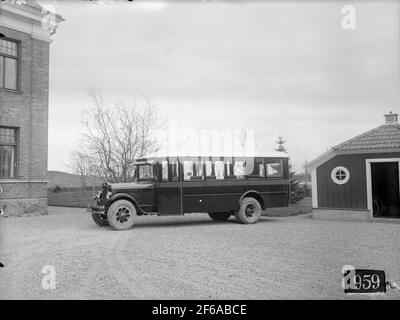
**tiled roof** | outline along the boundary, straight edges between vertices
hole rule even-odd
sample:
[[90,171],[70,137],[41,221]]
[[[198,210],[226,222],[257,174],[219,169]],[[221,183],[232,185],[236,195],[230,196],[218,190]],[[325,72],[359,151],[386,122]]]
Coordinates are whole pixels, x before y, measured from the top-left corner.
[[348,150],[354,150],[377,149],[396,148],[400,148],[400,124],[396,123],[397,124],[385,124],[364,133],[346,141],[332,148],[337,151]]

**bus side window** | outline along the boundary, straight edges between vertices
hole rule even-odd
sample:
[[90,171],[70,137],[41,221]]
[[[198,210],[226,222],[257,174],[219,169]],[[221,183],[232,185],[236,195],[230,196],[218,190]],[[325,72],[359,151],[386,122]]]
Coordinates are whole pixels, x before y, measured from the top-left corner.
[[203,162],[199,160],[193,162],[193,175],[191,178],[191,180],[203,180]]
[[245,168],[245,171],[246,177],[254,179],[265,177],[265,172],[263,159],[261,158],[250,158]]
[[193,161],[190,161],[186,160],[184,161],[183,162],[183,172],[184,180],[191,180],[191,178],[194,174]]
[[172,181],[179,181],[179,165],[178,161],[172,161],[171,166],[171,175]]
[[226,177],[229,179],[235,179],[236,177],[233,172],[233,164],[232,160],[227,160],[225,165],[226,169]]
[[215,171],[216,180],[217,179],[224,179],[224,162],[220,160],[216,160],[214,165]]
[[206,175],[208,179],[215,179],[215,174],[214,165],[211,160],[207,160],[205,161]]
[[282,160],[271,163],[267,163],[266,167],[267,169],[267,177],[283,177],[283,167]]
[[162,177],[161,178],[162,181],[168,181],[168,176],[169,178],[168,171],[169,171],[168,168],[168,161],[164,160],[163,160],[161,164]]
[[235,175],[237,179],[244,179],[245,177],[245,161],[241,160],[237,161],[235,159],[233,170]]
[[259,163],[258,170],[259,168],[259,176],[261,177],[265,177],[265,168],[264,163]]

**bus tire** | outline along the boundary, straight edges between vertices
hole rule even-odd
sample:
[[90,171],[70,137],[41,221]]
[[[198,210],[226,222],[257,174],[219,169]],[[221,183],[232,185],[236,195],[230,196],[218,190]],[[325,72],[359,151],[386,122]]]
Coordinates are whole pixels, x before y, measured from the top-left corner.
[[224,221],[228,220],[231,215],[231,213],[229,212],[209,212],[208,214],[212,220],[219,221]]
[[255,198],[251,197],[246,197],[241,201],[239,210],[235,213],[235,217],[237,221],[238,222],[244,224],[251,224],[256,223],[259,219],[261,215],[261,206],[260,204]]
[[92,212],[92,218],[95,223],[100,226],[107,226],[108,224],[107,218],[106,215],[103,215],[98,213]]
[[127,230],[131,228],[134,224],[137,216],[137,211],[135,207],[131,202],[127,200],[122,199],[116,201],[112,203],[108,210],[107,215],[107,220],[109,224],[113,229],[118,230]]

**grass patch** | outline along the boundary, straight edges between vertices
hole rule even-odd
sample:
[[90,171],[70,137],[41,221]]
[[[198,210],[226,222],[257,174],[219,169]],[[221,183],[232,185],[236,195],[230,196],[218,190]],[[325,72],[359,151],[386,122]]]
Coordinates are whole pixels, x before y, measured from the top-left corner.
[[264,211],[263,216],[268,216],[281,217],[298,215],[302,214],[309,213],[313,210],[312,209],[311,197],[307,197],[295,204],[291,204],[287,207],[279,208],[268,208],[268,209]]

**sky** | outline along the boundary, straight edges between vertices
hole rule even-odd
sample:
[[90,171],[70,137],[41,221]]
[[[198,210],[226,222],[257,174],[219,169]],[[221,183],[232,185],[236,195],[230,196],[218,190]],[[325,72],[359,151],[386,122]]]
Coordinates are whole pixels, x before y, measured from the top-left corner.
[[[51,44],[50,59],[49,128],[49,170],[71,171],[66,164],[70,152],[78,148],[84,128],[82,123],[84,112],[93,107],[89,94],[90,89],[99,89],[110,104],[120,101],[145,105],[147,100],[156,105],[161,118],[170,126],[176,126],[180,132],[222,129],[239,130],[243,128],[254,133],[256,149],[260,152],[274,151],[277,136],[283,136],[295,171],[301,171],[305,161],[310,161],[335,145],[384,123],[383,114],[391,111],[400,113],[400,20],[400,3],[396,1],[231,1],[169,1],[161,2],[138,0],[133,2],[123,1],[106,1],[102,4],[85,1],[37,1],[48,9],[62,15],[65,20],[59,26]],[[355,10],[355,29],[343,28],[343,19],[349,12],[342,12],[343,6],[351,4]]]

